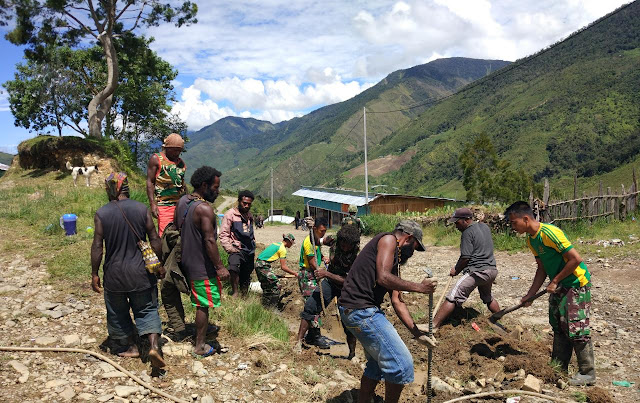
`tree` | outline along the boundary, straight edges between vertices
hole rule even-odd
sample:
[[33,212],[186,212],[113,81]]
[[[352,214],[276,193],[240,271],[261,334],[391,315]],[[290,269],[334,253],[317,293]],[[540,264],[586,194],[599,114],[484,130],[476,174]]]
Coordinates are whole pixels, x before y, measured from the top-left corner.
[[512,168],[510,162],[500,159],[496,153],[495,148],[488,135],[481,133],[472,141],[465,144],[459,159],[463,172],[463,185],[467,193],[467,200],[473,200],[483,203],[487,201],[511,202],[519,200],[527,199],[531,190],[538,195],[541,186],[535,184],[532,175],[528,175],[522,167],[516,169]]
[[[65,45],[76,48],[84,38],[91,37],[98,41],[102,49],[107,69],[107,79],[105,85],[95,92],[88,105],[89,136],[102,137],[102,122],[112,105],[114,93],[119,83],[119,67],[115,39],[123,34],[131,33],[140,26],[157,26],[162,22],[175,22],[176,26],[187,24],[196,23],[197,4],[185,0],[179,8],[168,4],[162,4],[157,0],[128,0],[119,4],[114,0],[0,0],[0,8],[5,14],[10,7],[15,18],[15,28],[6,35],[7,39],[17,45],[26,45],[25,56],[30,60],[42,61],[43,50],[49,46]],[[124,27],[124,21],[133,21],[128,27]],[[0,11],[0,19],[6,18]]]

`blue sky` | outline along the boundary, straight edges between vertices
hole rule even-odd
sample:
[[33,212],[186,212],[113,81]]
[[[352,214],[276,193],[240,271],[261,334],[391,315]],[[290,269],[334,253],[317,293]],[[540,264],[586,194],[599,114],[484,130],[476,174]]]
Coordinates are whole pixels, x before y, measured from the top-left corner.
[[[140,34],[156,38],[151,48],[180,71],[175,83],[177,99],[172,109],[188,124],[190,130],[197,130],[226,116],[252,117],[277,122],[299,116],[319,107],[351,98],[392,72],[443,57],[458,56],[491,59],[513,60],[523,57],[555,42],[625,3],[619,0],[539,0],[535,1],[443,0],[356,0],[350,1],[272,0],[196,1],[199,5],[198,24],[180,28],[169,25],[139,30]],[[4,91],[0,97],[0,151],[14,152],[18,143],[35,135],[22,128],[15,128]],[[0,49],[3,59],[0,65],[0,83],[13,78],[15,64],[21,61],[22,51],[1,38]]]

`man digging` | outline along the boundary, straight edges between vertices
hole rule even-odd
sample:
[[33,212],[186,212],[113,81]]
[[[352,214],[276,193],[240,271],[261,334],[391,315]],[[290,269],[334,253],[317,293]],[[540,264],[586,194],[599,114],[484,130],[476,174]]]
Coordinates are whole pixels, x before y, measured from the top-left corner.
[[[568,368],[573,351],[575,351],[579,369],[578,373],[569,380],[569,384],[575,386],[594,385],[596,380],[593,347],[590,334],[589,319],[591,307],[591,277],[586,265],[562,230],[550,224],[541,223],[535,219],[532,209],[527,202],[519,201],[509,206],[505,213],[512,228],[519,234],[528,233],[527,243],[536,260],[537,268],[532,284],[527,294],[522,298],[522,302],[536,294],[548,275],[550,282],[545,290],[550,293],[549,302],[549,320],[554,332],[552,359],[560,364],[564,372],[568,372]],[[532,302],[527,302],[524,306],[529,306]]]
[[292,247],[295,241],[294,234],[283,234],[283,238],[282,242],[273,243],[262,252],[258,257],[256,261],[256,274],[261,285],[262,292],[262,304],[266,307],[277,307],[280,300],[281,285],[272,265],[277,261],[279,261],[281,269],[288,274],[294,276],[298,275],[294,271],[288,268],[286,259],[287,253],[287,249]]
[[498,312],[500,308],[498,302],[492,297],[492,286],[498,272],[493,252],[494,247],[490,228],[484,223],[473,221],[473,212],[468,208],[458,208],[448,221],[455,224],[456,228],[462,233],[460,244],[460,256],[456,265],[450,272],[450,276],[454,277],[463,272],[463,276],[458,280],[447,296],[444,302],[434,317],[433,324],[434,330],[440,327],[444,321],[454,310],[456,306],[462,306],[474,289],[478,288],[481,299],[492,313]]
[[433,294],[438,281],[425,278],[420,284],[399,279],[399,269],[413,254],[414,250],[425,251],[422,241],[422,229],[416,221],[404,220],[397,224],[394,231],[376,235],[360,252],[346,278],[339,301],[339,308],[342,321],[345,326],[363,346],[367,362],[361,381],[358,403],[370,402],[379,381],[385,380],[385,402],[394,403],[398,401],[405,384],[413,383],[414,377],[413,359],[407,347],[380,307],[386,294],[390,294],[393,307],[398,317],[416,338],[427,335],[417,327],[401,297],[400,291],[406,291]]

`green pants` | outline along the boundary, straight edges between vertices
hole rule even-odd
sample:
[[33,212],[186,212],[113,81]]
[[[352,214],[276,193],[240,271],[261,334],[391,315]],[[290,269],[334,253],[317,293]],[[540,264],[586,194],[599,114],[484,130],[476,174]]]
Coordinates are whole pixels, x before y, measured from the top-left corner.
[[590,326],[589,321],[591,306],[591,295],[590,291],[591,285],[589,284],[579,288],[562,288],[556,293],[550,295],[549,300],[549,320],[554,332],[566,335],[573,342],[590,340]]

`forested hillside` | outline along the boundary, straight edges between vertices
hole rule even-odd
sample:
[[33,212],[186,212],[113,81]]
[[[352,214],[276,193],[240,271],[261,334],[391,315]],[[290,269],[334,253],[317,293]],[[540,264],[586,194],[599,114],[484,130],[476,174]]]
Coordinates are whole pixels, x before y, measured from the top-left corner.
[[14,155],[2,152],[0,152],[0,163],[8,165],[10,165],[14,156]]
[[[321,108],[304,116],[274,125],[252,119],[232,118],[223,119],[191,136],[192,140],[184,157],[191,171],[203,164],[210,164],[226,171],[223,180],[223,187],[245,187],[265,191],[265,185],[271,165],[277,170],[276,192],[280,193],[302,183],[323,183],[328,180],[334,181],[343,172],[358,164],[358,158],[362,157],[362,130],[350,131],[362,116],[362,107],[381,110],[402,108],[426,100],[434,100],[453,93],[459,88],[508,64],[504,61],[453,58],[439,60],[392,73],[379,83],[349,100]],[[393,114],[370,124],[369,137],[372,143],[377,143],[396,129],[407,123],[428,107],[428,105]],[[330,154],[330,166],[317,170],[312,167]]]

